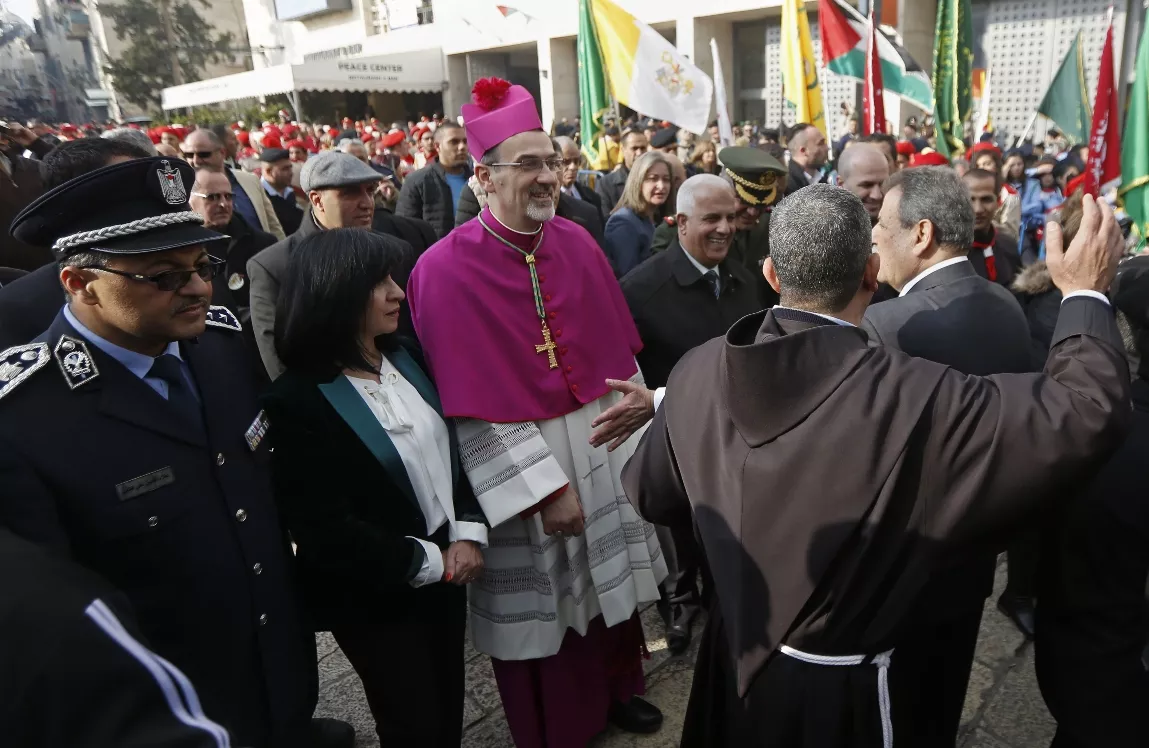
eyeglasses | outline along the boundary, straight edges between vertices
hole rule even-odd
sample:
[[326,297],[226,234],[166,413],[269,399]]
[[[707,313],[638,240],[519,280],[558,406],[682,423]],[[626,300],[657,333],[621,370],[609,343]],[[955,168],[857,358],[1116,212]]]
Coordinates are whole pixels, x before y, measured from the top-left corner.
[[197,158],[201,160],[205,160],[214,156],[217,151],[181,151],[185,159]]
[[198,266],[191,270],[177,270],[167,271],[150,276],[100,267],[84,267],[79,269],[97,270],[117,275],[141,282],[154,283],[159,291],[169,292],[180,290],[190,282],[192,275],[196,275],[205,282],[209,282],[222,271],[226,263],[222,259],[212,258],[206,263]]
[[507,167],[516,168],[525,174],[532,174],[540,172],[544,167],[552,172],[557,172],[563,167],[563,160],[556,156],[551,158],[543,159],[531,156],[527,156],[515,162],[506,162],[489,164],[492,167]]
[[580,157],[570,158],[566,158],[562,159],[562,166],[565,167],[573,165],[581,165],[581,155]]
[[200,198],[210,203],[219,202],[233,202],[234,196],[232,192],[220,193],[202,193],[194,191],[190,193],[192,196]]

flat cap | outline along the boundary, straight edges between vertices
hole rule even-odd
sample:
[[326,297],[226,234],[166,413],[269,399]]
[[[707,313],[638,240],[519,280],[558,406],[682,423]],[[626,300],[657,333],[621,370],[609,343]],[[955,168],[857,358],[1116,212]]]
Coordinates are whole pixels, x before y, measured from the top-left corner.
[[734,183],[735,190],[740,200],[749,205],[756,206],[771,206],[782,198],[784,181],[779,179],[787,174],[787,168],[780,161],[764,151],[754,147],[730,146],[719,150],[718,159],[726,174]]
[[283,148],[265,148],[259,155],[259,161],[267,163],[272,163],[283,160],[289,159],[290,155],[289,151]]
[[113,254],[135,254],[160,251],[215,241],[227,237],[203,227],[203,217],[191,211],[186,198],[195,179],[195,171],[182,159],[142,158],[111,165],[79,176],[52,189],[27,206],[14,220],[10,229],[12,236],[34,246],[52,248],[58,260],[80,252],[92,250]]
[[673,145],[677,146],[677,136],[678,132],[676,128],[664,128],[657,131],[651,139],[651,147],[657,149],[665,148]]
[[350,154],[338,151],[325,151],[307,160],[300,172],[300,185],[304,191],[343,187],[381,181],[381,175],[369,166]]

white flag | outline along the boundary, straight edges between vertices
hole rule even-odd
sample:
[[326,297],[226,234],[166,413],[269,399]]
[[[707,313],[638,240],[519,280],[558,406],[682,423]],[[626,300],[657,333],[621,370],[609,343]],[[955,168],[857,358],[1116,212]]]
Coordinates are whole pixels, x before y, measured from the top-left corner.
[[592,0],[591,4],[598,41],[612,94],[617,100],[644,115],[671,122],[691,132],[701,133],[706,131],[713,93],[713,83],[710,77],[697,67],[660,34],[609,0]]
[[710,44],[713,63],[717,118],[720,136],[720,145],[724,147],[731,146],[734,142],[731,122],[728,111],[724,81],[716,40],[711,37]]

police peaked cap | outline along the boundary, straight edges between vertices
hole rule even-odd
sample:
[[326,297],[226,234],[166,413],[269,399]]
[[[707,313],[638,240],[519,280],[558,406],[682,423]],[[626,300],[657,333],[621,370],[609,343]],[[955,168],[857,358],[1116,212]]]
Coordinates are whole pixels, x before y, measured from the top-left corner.
[[135,254],[160,251],[215,241],[228,237],[203,227],[203,218],[190,210],[188,196],[195,179],[195,171],[182,159],[146,158],[126,161],[89,172],[54,188],[26,207],[13,221],[10,232],[13,237],[34,246],[50,247],[59,260],[83,251],[97,251],[113,254]]

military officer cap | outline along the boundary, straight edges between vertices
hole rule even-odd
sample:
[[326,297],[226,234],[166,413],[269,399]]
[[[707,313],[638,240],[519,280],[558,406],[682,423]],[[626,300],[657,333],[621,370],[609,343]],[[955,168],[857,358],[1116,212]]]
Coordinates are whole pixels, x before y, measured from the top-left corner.
[[651,148],[660,149],[668,147],[672,145],[677,145],[677,128],[664,128],[657,131],[651,139]]
[[774,157],[760,149],[751,147],[732,146],[721,149],[717,158],[724,169],[724,173],[733,181],[735,190],[741,200],[750,206],[771,206],[782,197],[779,179],[788,173],[786,167]]
[[291,158],[288,150],[280,148],[266,148],[259,154],[259,161],[266,163],[273,163]]
[[194,170],[182,159],[144,158],[119,163],[84,174],[51,190],[26,207],[13,221],[10,231],[13,237],[31,245],[51,248],[59,261],[80,252],[95,251],[112,254],[135,254],[160,251],[215,241],[228,237],[203,227],[203,218],[191,210],[187,202],[189,189],[195,178]]

